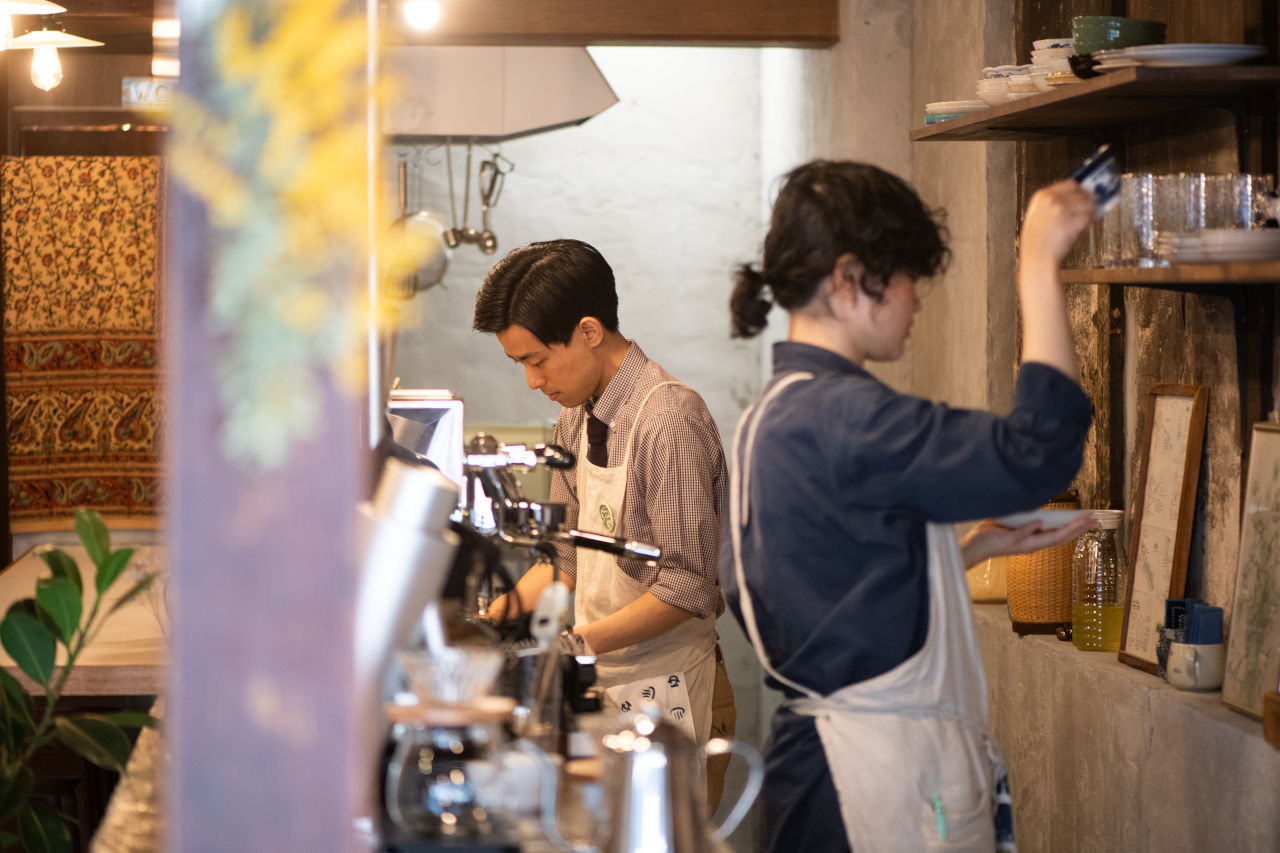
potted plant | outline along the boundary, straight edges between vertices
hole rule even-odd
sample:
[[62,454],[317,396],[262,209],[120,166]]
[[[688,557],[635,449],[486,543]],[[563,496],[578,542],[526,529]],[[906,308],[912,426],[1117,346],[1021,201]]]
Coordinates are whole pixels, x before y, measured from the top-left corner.
[[[0,644],[24,674],[43,691],[43,703],[36,703],[16,678],[0,668],[0,827],[0,849],[19,843],[29,853],[70,853],[72,847],[67,815],[31,796],[36,779],[30,764],[39,749],[59,744],[100,767],[122,773],[133,745],[125,729],[156,725],[151,715],[134,711],[105,714],[58,714],[57,702],[77,660],[110,615],[146,591],[155,579],[154,573],[144,576],[104,611],[104,595],[122,575],[135,549],[111,550],[108,530],[99,515],[92,510],[76,509],[73,526],[96,569],[90,607],[85,611],[84,582],[75,560],[59,548],[48,548],[39,553],[51,575],[38,581],[32,597],[16,601],[0,620]],[[58,645],[65,649],[65,662],[57,663]]]

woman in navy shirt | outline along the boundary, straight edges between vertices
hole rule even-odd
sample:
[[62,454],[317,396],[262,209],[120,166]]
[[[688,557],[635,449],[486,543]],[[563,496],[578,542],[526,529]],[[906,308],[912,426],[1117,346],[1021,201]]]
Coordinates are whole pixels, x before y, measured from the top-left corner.
[[950,525],[1038,507],[1068,486],[1079,465],[1092,407],[1081,388],[1058,270],[1061,258],[1093,217],[1093,197],[1069,180],[1037,192],[1023,220],[1018,282],[1023,330],[1022,362],[1010,415],[958,409],[894,391],[866,372],[865,363],[900,359],[919,303],[915,281],[942,272],[949,256],[942,227],[905,182],[871,165],[818,161],[790,172],[777,200],[760,267],[742,266],[731,302],[734,336],[754,336],[774,302],[789,313],[788,339],[773,346],[774,375],[757,403],[745,413],[734,441],[730,509],[719,569],[726,598],[757,650],[769,682],[789,697],[774,718],[767,753],[758,847],[776,851],[915,850],[940,842],[962,849],[994,849],[1003,838],[993,818],[1008,802],[998,750],[987,734],[986,688],[972,627],[964,568],[994,554],[1030,551],[1075,538],[1091,521],[1043,532],[1038,521],[1014,530],[986,523],[959,544]]

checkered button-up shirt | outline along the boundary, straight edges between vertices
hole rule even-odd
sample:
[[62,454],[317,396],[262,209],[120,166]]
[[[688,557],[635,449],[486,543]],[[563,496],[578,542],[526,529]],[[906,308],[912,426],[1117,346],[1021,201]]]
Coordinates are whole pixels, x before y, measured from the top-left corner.
[[[610,468],[622,464],[630,437],[635,431],[620,530],[624,538],[657,545],[663,550],[657,567],[629,557],[619,557],[620,568],[666,603],[689,611],[700,617],[717,616],[725,609],[717,581],[717,562],[727,476],[719,432],[701,396],[685,385],[668,385],[653,392],[638,423],[635,419],[646,393],[657,384],[675,379],[632,342],[615,376],[592,407],[593,415],[609,424],[608,457]],[[554,442],[576,453],[580,452],[586,411],[583,406],[562,409],[554,431]],[[553,472],[549,500],[566,505],[568,525],[578,526],[577,469]],[[576,579],[576,551],[571,545],[559,545],[560,569]]]

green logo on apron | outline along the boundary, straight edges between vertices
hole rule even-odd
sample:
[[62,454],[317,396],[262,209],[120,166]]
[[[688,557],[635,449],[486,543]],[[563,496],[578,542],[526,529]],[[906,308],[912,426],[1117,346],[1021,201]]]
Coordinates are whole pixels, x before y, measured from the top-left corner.
[[605,530],[612,531],[614,527],[615,518],[611,509],[606,503],[601,503],[599,507],[599,513],[601,522]]

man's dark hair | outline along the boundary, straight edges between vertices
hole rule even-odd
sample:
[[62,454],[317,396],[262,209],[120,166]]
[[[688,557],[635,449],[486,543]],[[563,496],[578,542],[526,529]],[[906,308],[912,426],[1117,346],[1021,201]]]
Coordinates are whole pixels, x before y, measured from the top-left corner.
[[491,269],[477,295],[473,329],[488,333],[497,333],[517,325],[525,328],[545,344],[569,344],[579,320],[588,316],[596,317],[608,331],[618,331],[616,286],[612,269],[597,249],[582,241],[563,239],[536,243],[513,250]]

